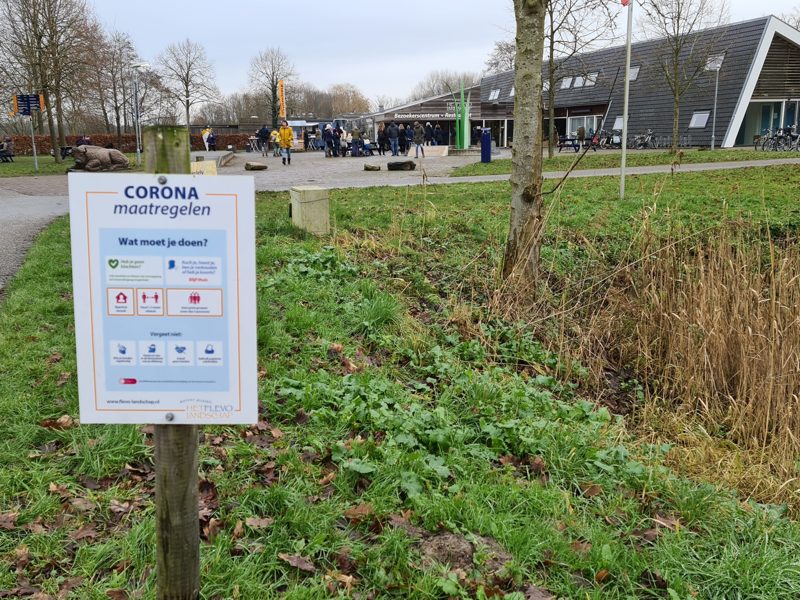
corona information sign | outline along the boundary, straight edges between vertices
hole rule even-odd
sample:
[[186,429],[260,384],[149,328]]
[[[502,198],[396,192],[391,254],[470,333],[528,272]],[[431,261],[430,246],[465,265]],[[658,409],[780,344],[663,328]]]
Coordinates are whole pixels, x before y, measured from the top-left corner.
[[254,182],[251,177],[209,177],[186,175],[69,174],[72,259],[81,422],[88,423],[132,423],[187,424],[256,423],[257,419],[257,371],[256,348]]

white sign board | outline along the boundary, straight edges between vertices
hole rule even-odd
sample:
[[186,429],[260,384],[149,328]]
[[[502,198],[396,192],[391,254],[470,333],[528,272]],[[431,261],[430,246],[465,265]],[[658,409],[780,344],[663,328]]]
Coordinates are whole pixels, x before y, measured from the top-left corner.
[[255,222],[253,177],[209,177],[186,175],[69,174],[71,239],[81,422],[88,423],[136,423],[181,424],[253,423],[257,421],[257,383],[255,281]]

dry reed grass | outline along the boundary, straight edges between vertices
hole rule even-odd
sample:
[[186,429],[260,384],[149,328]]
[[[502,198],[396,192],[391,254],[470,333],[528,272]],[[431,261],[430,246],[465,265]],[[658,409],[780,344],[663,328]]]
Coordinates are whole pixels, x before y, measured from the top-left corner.
[[[800,515],[800,482],[797,478],[800,443],[800,247],[792,240],[773,241],[767,232],[755,236],[751,228],[734,223],[701,234],[676,231],[666,236],[655,236],[644,217],[642,230],[619,267],[600,273],[589,268],[568,278],[551,276],[538,294],[504,289],[494,298],[494,307],[515,320],[523,319],[556,349],[566,363],[577,362],[590,370],[589,386],[599,398],[623,413],[636,404],[636,424],[643,437],[676,443],[672,458],[689,474],[733,486],[759,501],[787,503]],[[644,403],[637,402],[631,387],[625,387],[628,379],[643,382]],[[592,254],[590,241],[582,241]]]

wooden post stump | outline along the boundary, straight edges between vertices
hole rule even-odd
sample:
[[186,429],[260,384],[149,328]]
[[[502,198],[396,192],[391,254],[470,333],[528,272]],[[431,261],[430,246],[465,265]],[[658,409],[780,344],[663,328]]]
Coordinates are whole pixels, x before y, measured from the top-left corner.
[[[198,506],[198,449],[199,427],[195,425],[156,424],[154,435],[155,440],[157,565],[157,599],[162,600],[197,600],[199,596],[199,552],[200,548]],[[145,151],[145,168],[147,172],[169,174],[190,174],[190,150],[188,129],[181,127],[147,127],[143,133],[143,144]],[[167,413],[166,421],[172,420]]]

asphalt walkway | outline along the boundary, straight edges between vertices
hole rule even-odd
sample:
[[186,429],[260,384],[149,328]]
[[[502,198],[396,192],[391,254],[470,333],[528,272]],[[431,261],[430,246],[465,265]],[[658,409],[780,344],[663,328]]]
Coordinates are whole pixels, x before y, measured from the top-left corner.
[[[284,191],[299,185],[316,185],[328,188],[360,188],[378,186],[400,186],[507,181],[510,175],[455,177],[450,175],[455,167],[473,163],[480,158],[473,155],[440,157],[414,160],[417,166],[416,171],[388,171],[385,164],[393,160],[405,160],[414,158],[383,156],[326,158],[319,152],[294,154],[291,165],[284,166],[279,158],[265,157],[255,153],[237,153],[218,171],[220,175],[253,175],[257,191]],[[0,296],[6,283],[19,266],[38,232],[56,217],[68,213],[68,200],[67,179],[65,175],[13,177],[0,177]],[[677,167],[677,173],[746,168],[800,163],[799,158],[778,158],[767,160],[688,164]],[[619,176],[619,168],[574,170],[569,177],[588,177]],[[669,164],[653,166],[628,168],[628,175],[669,173],[673,170]],[[262,171],[245,171],[244,166],[248,161],[265,163],[269,169]],[[223,153],[200,153],[193,153],[193,160],[200,156],[217,161]],[[561,179],[566,174],[562,172],[545,172],[544,179]],[[364,164],[381,166],[381,171],[364,171]],[[510,157],[509,151],[500,151],[493,158]]]

